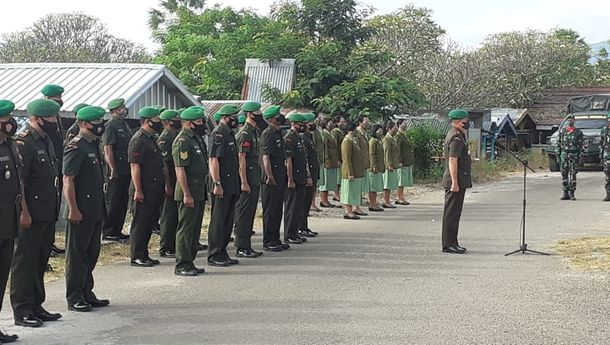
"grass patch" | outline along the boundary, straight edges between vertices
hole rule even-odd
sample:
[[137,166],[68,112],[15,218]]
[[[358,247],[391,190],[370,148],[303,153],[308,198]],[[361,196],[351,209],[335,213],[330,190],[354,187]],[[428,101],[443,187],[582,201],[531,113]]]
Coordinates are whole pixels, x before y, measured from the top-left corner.
[[610,237],[586,237],[574,239],[559,240],[552,246],[556,251],[568,259],[569,267],[573,269],[588,271],[610,271]]
[[[480,183],[496,181],[512,174],[523,171],[523,165],[513,157],[505,154],[503,157],[498,157],[496,161],[480,160],[474,160],[472,163],[472,177],[474,182]],[[548,171],[548,160],[545,154],[540,150],[524,150],[518,153],[519,157],[528,161],[530,167],[537,171]]]

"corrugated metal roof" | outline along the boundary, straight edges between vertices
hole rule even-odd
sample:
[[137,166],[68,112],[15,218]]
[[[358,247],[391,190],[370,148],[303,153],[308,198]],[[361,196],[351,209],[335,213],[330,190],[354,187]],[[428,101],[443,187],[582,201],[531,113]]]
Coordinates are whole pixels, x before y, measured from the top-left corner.
[[256,59],[246,59],[245,75],[246,77],[242,93],[242,99],[246,99],[258,102],[263,102],[262,91],[264,86],[268,84],[284,93],[291,91],[295,80],[295,59],[283,59],[279,61],[272,61],[266,62]]
[[0,98],[12,100],[16,105],[16,110],[24,111],[29,102],[42,97],[40,90],[44,85],[52,83],[60,85],[65,89],[63,96],[64,103],[63,110],[68,112],[79,103],[86,103],[106,107],[109,101],[116,98],[125,98],[127,107],[131,107],[146,91],[161,79],[172,91],[180,93],[187,102],[197,106],[201,104],[175,76],[163,65],[147,64],[82,64],[60,63],[0,64]]

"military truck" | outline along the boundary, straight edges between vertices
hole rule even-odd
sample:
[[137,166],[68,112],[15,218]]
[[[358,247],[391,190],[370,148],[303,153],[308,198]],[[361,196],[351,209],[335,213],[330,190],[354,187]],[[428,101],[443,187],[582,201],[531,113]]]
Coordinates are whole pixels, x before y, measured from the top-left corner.
[[[575,116],[575,126],[582,131],[584,136],[583,153],[579,166],[583,167],[584,165],[600,168],[601,164],[599,156],[601,137],[601,129],[607,125],[607,115],[610,111],[610,94],[598,94],[573,97],[568,101],[567,108],[567,113]],[[560,162],[557,143],[559,131],[568,125],[565,117],[560,124],[559,129],[547,138],[547,144],[546,151],[548,158],[550,171],[560,171]]]

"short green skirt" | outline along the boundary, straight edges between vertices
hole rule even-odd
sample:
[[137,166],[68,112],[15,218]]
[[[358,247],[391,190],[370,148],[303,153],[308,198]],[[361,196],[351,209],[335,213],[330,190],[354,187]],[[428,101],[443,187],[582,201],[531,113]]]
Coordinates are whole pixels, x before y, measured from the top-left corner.
[[340,200],[341,204],[355,206],[361,206],[362,182],[362,178],[355,178],[351,180],[347,179],[342,179],[340,194]]
[[339,168],[322,168],[319,181],[319,191],[324,192],[335,191],[337,187],[337,176],[339,172]]
[[369,192],[374,192],[379,193],[383,192],[384,188],[383,177],[383,173],[377,173],[369,172],[368,177],[369,175]]
[[402,168],[398,170],[398,186],[401,187],[409,187],[413,185],[413,168],[412,166],[408,166],[406,167],[402,167]]
[[398,183],[397,170],[393,170],[393,171],[386,170],[383,174],[383,184],[384,190],[388,190],[392,191],[397,190],[398,186]]

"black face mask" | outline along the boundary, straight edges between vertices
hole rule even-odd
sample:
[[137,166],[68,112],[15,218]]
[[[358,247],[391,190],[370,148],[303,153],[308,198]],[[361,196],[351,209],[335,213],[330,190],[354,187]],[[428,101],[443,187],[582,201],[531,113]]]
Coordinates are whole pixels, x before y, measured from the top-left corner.
[[176,129],[180,129],[181,127],[181,121],[177,120],[172,120],[170,123],[171,127],[175,128]]
[[228,123],[227,123],[230,128],[234,129],[238,127],[239,123],[238,124],[238,119],[234,117],[230,117]]
[[462,122],[462,128],[466,130],[468,130],[470,126],[470,122],[468,121],[466,122]]
[[308,125],[308,130],[311,132],[315,131],[317,128],[318,127],[314,124],[310,124],[312,125]]
[[156,133],[160,133],[163,129],[163,126],[161,122],[159,121],[157,122],[153,121],[149,121],[149,125]]
[[280,125],[280,126],[285,124],[286,123],[286,119],[285,116],[282,115],[276,118],[276,120],[278,125]]
[[99,137],[100,137],[104,134],[105,130],[105,125],[103,122],[96,124],[89,122],[89,124],[93,127],[88,130],[92,131],[90,132]]
[[64,103],[63,100],[51,99],[54,101],[59,104],[60,108],[62,107]]
[[300,125],[296,128],[296,132],[299,133],[305,133],[306,131],[306,130],[305,126],[301,125]]
[[39,124],[40,127],[46,134],[51,136],[58,133],[58,123],[49,122],[43,119],[41,124]]
[[268,123],[265,121],[263,117],[259,115],[255,115],[254,118],[255,124],[256,122],[256,126],[259,130],[263,130],[267,128],[268,127]]
[[203,124],[199,124],[193,123],[193,127],[192,131],[196,134],[200,136],[204,136],[206,133],[206,131],[207,127],[205,123]]
[[570,120],[569,122],[569,126],[574,127],[575,123],[575,121],[574,120]]
[[7,122],[1,122],[0,125],[0,131],[6,135],[6,136],[10,137],[14,136],[17,130],[18,125],[16,120],[15,119],[11,117]]

